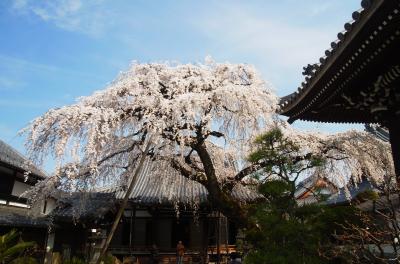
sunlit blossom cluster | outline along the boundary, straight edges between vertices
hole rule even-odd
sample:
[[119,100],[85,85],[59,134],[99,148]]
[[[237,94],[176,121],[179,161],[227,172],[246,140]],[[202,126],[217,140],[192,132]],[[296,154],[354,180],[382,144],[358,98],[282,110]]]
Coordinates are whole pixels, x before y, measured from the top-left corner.
[[300,146],[303,153],[313,153],[324,158],[326,163],[321,167],[310,169],[307,176],[316,176],[327,179],[337,187],[343,187],[347,191],[346,187],[350,179],[356,185],[362,181],[363,177],[365,177],[378,186],[387,182],[388,179],[394,180],[395,175],[390,144],[381,140],[375,136],[367,132],[352,130],[344,132],[332,134],[327,134],[316,132],[306,132],[295,130],[284,123],[280,123],[285,136],[296,142]]

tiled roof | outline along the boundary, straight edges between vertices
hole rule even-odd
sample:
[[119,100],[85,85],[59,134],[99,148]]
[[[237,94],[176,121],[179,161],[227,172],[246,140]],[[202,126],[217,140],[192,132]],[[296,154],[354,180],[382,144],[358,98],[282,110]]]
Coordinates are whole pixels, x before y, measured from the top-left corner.
[[100,219],[109,211],[115,206],[116,201],[113,193],[87,193],[77,192],[72,194],[66,193],[62,193],[57,201],[57,207],[51,213],[51,215],[55,216],[56,220],[65,219],[69,221],[73,218],[79,216],[80,219]]
[[[295,92],[286,96],[282,97],[280,101],[280,105],[285,113],[287,108],[292,106],[292,104],[297,104],[300,98],[307,94],[308,90],[312,87],[312,82],[325,72],[325,69],[330,65],[326,62],[329,62],[335,59],[341,53],[343,49],[353,38],[352,36],[357,33],[360,29],[360,24],[363,24],[370,17],[371,9],[369,8],[371,4],[371,0],[361,1],[362,8],[359,10],[353,12],[352,16],[352,20],[344,24],[344,30],[337,34],[337,39],[331,43],[330,48],[326,50],[324,55],[319,59],[319,63],[313,64],[310,69],[307,73],[305,79]],[[362,20],[359,18],[363,18]]]
[[339,204],[343,204],[348,203],[352,200],[356,198],[358,194],[362,193],[368,190],[373,190],[375,189],[372,183],[366,179],[363,179],[361,183],[360,183],[356,186],[352,186],[348,187],[350,197],[346,196],[344,188],[339,189],[339,190],[336,194],[331,196],[326,202],[326,204],[330,205]]
[[[177,202],[190,208],[194,203],[203,204],[207,202],[208,192],[204,186],[197,182],[188,179],[182,176],[167,176],[163,177],[149,176],[154,174],[148,173],[154,168],[152,162],[146,161],[141,172],[138,177],[130,196],[130,202],[140,205],[148,206],[160,204],[170,206]],[[57,208],[51,213],[57,220],[64,219],[68,221],[76,217],[81,220],[96,219],[101,219],[104,215],[115,207],[117,203],[123,199],[126,191],[120,187],[107,187],[91,192],[59,193],[55,198],[57,201]],[[260,194],[246,186],[241,185],[237,185],[233,190],[232,194],[237,200],[250,202],[260,198]]]
[[394,193],[390,195],[389,196],[389,197],[385,195],[381,195],[378,199],[374,201],[372,200],[368,200],[356,206],[360,209],[364,211],[380,210],[387,211],[392,205],[395,209],[400,207],[400,200],[398,194]]
[[30,209],[13,207],[11,206],[0,206],[0,226],[24,227],[26,226],[43,227],[47,227],[49,221],[43,217],[39,217],[33,214]]
[[46,177],[46,173],[39,169],[35,166],[29,160],[16,150],[1,140],[0,141],[0,161],[7,164],[17,168],[19,168],[25,171],[29,171],[39,177],[42,178]]
[[[149,171],[153,170],[155,165],[154,165],[149,162],[146,162],[142,171],[138,176],[138,178],[130,196],[130,200],[137,203],[151,205],[149,204],[171,203],[177,202],[189,205],[195,203],[204,203],[207,201],[208,191],[204,186],[197,182],[188,179],[179,175],[161,177],[149,176]],[[251,189],[248,187],[238,184],[234,188],[232,192],[233,197],[241,201],[250,201],[258,199],[260,196],[256,191]],[[119,199],[123,199],[126,191],[116,187],[112,188],[105,188],[99,192],[115,192],[116,198]]]
[[365,126],[365,130],[370,133],[374,135],[380,139],[386,142],[389,142],[390,138],[389,137],[389,131],[386,129],[378,125],[372,124],[366,124]]
[[337,34],[337,39],[331,43],[330,48],[325,51],[325,55],[321,57],[319,63],[309,65],[305,71],[305,79],[295,92],[287,96],[282,97],[280,101],[280,113],[289,117],[289,122],[299,119],[304,120],[326,122],[339,122],[350,123],[354,122],[369,123],[376,121],[373,115],[357,106],[353,107],[354,100],[361,96],[365,99],[376,95],[368,92],[365,98],[358,92],[362,89],[366,90],[374,88],[376,84],[383,80],[379,92],[384,91],[388,87],[382,87],[386,83],[393,82],[399,77],[400,72],[394,70],[398,69],[389,65],[398,65],[395,54],[399,41],[399,33],[398,29],[399,23],[400,7],[398,1],[386,0],[361,0],[361,9],[353,12],[351,21],[344,24],[344,30]]

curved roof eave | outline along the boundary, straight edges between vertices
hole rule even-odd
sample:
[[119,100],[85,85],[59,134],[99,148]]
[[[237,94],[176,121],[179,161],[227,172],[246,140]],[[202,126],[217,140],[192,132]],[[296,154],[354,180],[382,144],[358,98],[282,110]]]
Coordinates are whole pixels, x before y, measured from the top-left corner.
[[[318,89],[318,83],[323,76],[328,72],[332,65],[343,53],[357,35],[377,10],[383,4],[384,0],[363,0],[361,3],[362,9],[353,12],[353,20],[344,24],[345,30],[338,33],[338,38],[342,38],[331,43],[332,48],[325,51],[326,56],[320,58],[320,64],[316,66],[315,71],[312,72],[310,77],[306,77],[304,81],[297,91],[281,98],[279,103],[280,107],[279,114],[281,114],[289,117],[289,122],[293,122],[297,119],[303,119],[300,117],[292,117],[292,112],[296,106],[305,102],[302,100],[311,100],[311,98],[305,98],[313,90]],[[320,89],[319,94],[323,93],[324,89]]]

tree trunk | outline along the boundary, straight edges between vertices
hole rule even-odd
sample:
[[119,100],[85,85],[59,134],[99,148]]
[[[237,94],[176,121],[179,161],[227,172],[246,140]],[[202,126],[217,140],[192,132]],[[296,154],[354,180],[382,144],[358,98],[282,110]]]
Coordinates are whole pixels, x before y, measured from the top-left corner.
[[99,256],[97,260],[96,259],[96,264],[99,264],[101,260],[104,256],[112,239],[115,232],[119,223],[123,213],[128,201],[130,195],[136,182],[137,177],[141,171],[148,152],[151,144],[151,136],[143,153],[138,165],[132,178],[123,200],[116,216],[109,234],[102,248]]
[[207,179],[206,188],[209,193],[209,198],[215,208],[217,208],[226,216],[242,227],[248,227],[249,221],[244,209],[239,205],[238,201],[235,200],[230,193],[226,193],[222,190],[217,178],[212,160],[204,142],[194,148],[197,152],[200,158],[204,168]]

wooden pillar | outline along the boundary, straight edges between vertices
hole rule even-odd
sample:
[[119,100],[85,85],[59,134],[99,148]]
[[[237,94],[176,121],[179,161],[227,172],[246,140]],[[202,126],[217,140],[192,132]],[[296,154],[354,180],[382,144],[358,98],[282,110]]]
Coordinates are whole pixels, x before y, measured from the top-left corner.
[[136,205],[134,205],[132,209],[132,213],[133,219],[131,223],[131,229],[130,246],[131,249],[134,253],[135,247],[135,240],[136,236],[135,232],[136,218]]
[[133,240],[134,226],[135,211],[135,207],[132,207],[130,210],[130,214],[129,231],[129,251],[131,256],[132,256],[133,248]]
[[217,226],[217,235],[216,239],[217,237],[216,243],[217,241],[217,264],[220,264],[221,253],[220,252],[220,235],[221,237],[220,230],[221,223],[220,211],[218,211]]
[[46,244],[46,250],[44,262],[46,264],[51,264],[52,262],[52,257],[54,245],[55,236],[55,232],[54,231],[50,233],[47,233]]
[[203,220],[203,230],[202,234],[203,242],[202,262],[203,264],[208,263],[207,258],[208,260],[208,254],[209,236],[209,222],[210,220],[208,216],[205,216]]
[[395,170],[397,185],[400,189],[400,116],[398,115],[394,115],[394,117],[390,119],[387,123],[387,126],[389,130],[391,149],[392,147],[392,152]]
[[228,222],[228,218],[224,216],[224,221],[225,233],[225,237],[226,255],[227,257],[229,254],[229,237]]

